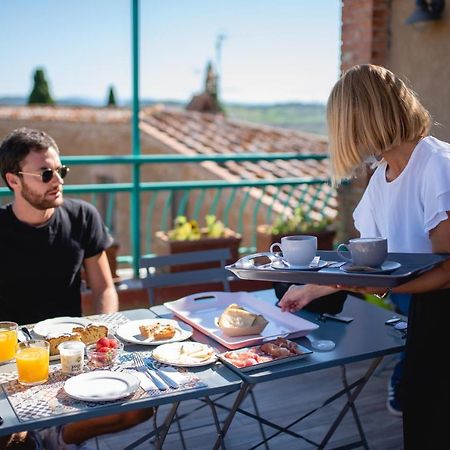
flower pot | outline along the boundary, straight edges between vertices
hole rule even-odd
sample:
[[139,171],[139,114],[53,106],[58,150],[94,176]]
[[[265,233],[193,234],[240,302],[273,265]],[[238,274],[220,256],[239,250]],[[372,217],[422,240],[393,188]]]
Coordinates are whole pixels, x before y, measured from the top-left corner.
[[276,242],[280,242],[281,238],[285,236],[295,234],[316,236],[318,240],[318,250],[333,250],[333,242],[337,231],[328,229],[319,232],[301,233],[292,233],[276,235],[269,233],[270,225],[268,224],[264,224],[257,227],[256,248],[257,252],[268,252],[271,245]]
[[[167,231],[159,231],[155,233],[155,253],[159,255],[163,255],[208,250],[226,248],[230,248],[231,257],[227,262],[228,265],[234,262],[239,258],[239,249],[242,238],[240,234],[234,232],[232,229],[225,228],[225,236],[218,238],[210,238],[205,236],[197,240],[169,240]],[[179,266],[172,266],[170,271],[173,272],[204,269],[210,267],[218,267],[207,263],[198,263]]]

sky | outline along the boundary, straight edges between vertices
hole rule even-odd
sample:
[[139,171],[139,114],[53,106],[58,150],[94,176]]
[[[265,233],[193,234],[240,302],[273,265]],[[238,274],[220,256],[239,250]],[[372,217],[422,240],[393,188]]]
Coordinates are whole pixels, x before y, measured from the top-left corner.
[[[187,101],[202,90],[206,64],[210,59],[216,66],[220,75],[220,97],[225,102],[253,103],[308,102],[325,102],[331,89],[339,74],[341,5],[339,0],[140,0],[140,98]],[[108,86],[114,86],[119,104],[129,99],[132,93],[131,44],[131,0],[0,0],[0,96],[27,96],[31,90],[33,73],[36,68],[44,68],[53,98],[79,97],[106,102]],[[223,35],[219,52],[216,45],[219,35]]]

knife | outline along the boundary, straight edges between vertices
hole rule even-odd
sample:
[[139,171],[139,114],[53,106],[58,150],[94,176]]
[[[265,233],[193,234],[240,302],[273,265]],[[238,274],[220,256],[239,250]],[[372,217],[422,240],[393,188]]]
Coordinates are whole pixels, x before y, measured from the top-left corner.
[[155,371],[158,376],[167,384],[171,387],[173,388],[177,388],[180,386],[179,385],[176,381],[172,379],[161,370],[158,368],[156,366],[152,360],[148,358],[144,358],[144,362],[146,366],[150,369]]

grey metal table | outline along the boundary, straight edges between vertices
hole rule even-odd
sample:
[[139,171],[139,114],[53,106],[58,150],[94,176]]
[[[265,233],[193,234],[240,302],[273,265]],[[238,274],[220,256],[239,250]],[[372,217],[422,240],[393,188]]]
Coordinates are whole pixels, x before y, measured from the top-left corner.
[[[319,314],[302,311],[297,314],[306,319],[319,324],[319,328],[306,337],[294,340],[309,349],[313,340],[329,339],[336,343],[335,350],[327,352],[319,352],[313,349],[314,353],[303,359],[270,367],[253,372],[237,372],[244,381],[225,421],[214,445],[215,449],[219,448],[237,412],[244,414],[276,430],[275,434],[256,444],[253,448],[258,447],[282,432],[305,440],[321,449],[325,448],[345,415],[351,409],[361,440],[350,444],[344,448],[368,447],[361,423],[354,402],[372,375],[384,356],[402,351],[404,347],[404,340],[402,334],[385,325],[385,321],[392,317],[392,312],[385,310],[352,296],[348,296],[342,314],[355,318],[348,324],[328,319],[324,322],[319,320]],[[343,389],[314,409],[287,426],[281,426],[264,419],[257,413],[253,414],[240,408],[247,394],[258,384],[291,376],[315,371],[340,365],[342,372]],[[347,401],[320,443],[312,442],[288,429],[322,407],[332,402],[343,395],[347,395]],[[349,383],[346,376],[345,365],[366,360],[370,361],[366,373],[356,381]],[[273,290],[253,292],[261,301],[276,302]],[[198,331],[194,336],[195,340],[213,345],[224,351],[216,342]],[[151,309],[160,316],[170,317],[172,312],[163,306],[156,306]]]
[[[0,436],[26,430],[30,430],[59,425],[75,421],[148,407],[154,407],[165,404],[174,404],[166,419],[162,436],[158,445],[162,445],[165,436],[176,412],[178,404],[182,401],[192,399],[208,398],[213,395],[238,391],[242,385],[242,381],[236,373],[221,364],[210,366],[191,369],[206,386],[194,389],[177,392],[163,393],[156,397],[133,400],[127,400],[117,403],[98,406],[78,412],[57,415],[50,417],[23,421],[19,420],[5,394],[4,390],[0,388],[0,415],[3,419],[3,423],[0,427]],[[149,309],[139,309],[120,312],[131,320],[157,317]],[[125,351],[138,351],[149,350],[145,347],[131,344],[125,347]],[[0,373],[11,372],[15,370],[15,363],[0,366]]]

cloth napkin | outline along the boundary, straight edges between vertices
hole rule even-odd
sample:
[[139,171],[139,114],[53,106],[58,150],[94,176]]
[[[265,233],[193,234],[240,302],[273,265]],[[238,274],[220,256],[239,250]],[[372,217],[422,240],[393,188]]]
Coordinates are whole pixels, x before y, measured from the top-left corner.
[[[170,367],[161,367],[160,370],[162,371],[169,377],[180,385],[180,388],[189,381],[189,375],[180,372],[174,368]],[[139,379],[141,384],[141,388],[146,391],[159,390],[155,385],[151,379],[144,373],[133,369],[132,374],[134,375]],[[158,378],[157,374],[154,375]],[[169,387],[168,389],[173,389]]]

